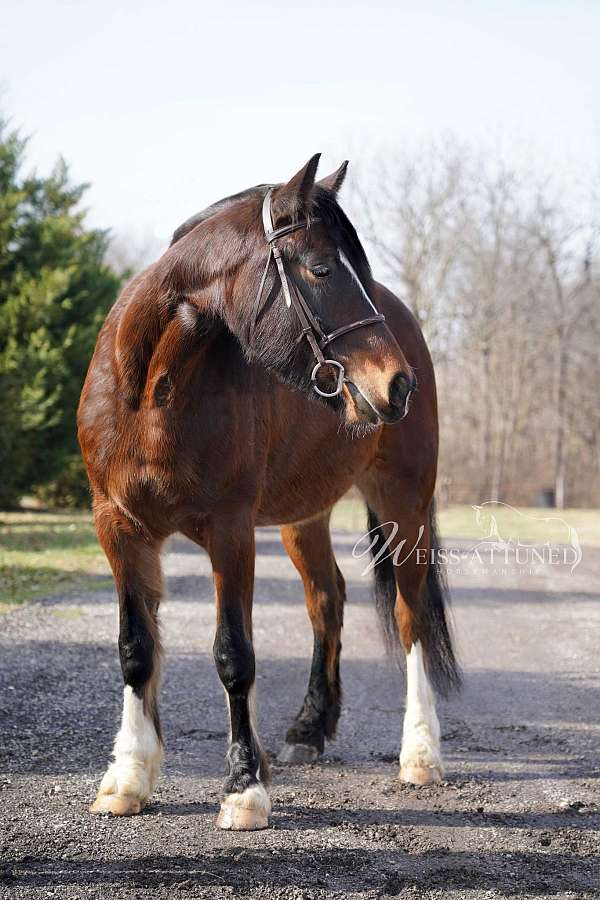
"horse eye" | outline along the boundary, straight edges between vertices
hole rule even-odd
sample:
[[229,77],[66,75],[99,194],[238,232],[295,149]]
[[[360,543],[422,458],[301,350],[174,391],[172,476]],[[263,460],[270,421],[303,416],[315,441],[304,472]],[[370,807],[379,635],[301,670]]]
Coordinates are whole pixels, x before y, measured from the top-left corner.
[[314,276],[318,278],[322,278],[326,277],[331,273],[328,267],[324,265],[319,265],[312,268],[311,271]]

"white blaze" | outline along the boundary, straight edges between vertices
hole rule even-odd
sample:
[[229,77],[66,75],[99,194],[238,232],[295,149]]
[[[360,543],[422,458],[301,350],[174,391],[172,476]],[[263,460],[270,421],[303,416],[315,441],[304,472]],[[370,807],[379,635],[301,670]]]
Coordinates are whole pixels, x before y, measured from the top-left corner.
[[339,249],[339,254],[340,260],[350,274],[352,278],[359,288],[364,298],[375,313],[379,313],[371,300],[357,274],[350,262],[343,251],[344,250]]

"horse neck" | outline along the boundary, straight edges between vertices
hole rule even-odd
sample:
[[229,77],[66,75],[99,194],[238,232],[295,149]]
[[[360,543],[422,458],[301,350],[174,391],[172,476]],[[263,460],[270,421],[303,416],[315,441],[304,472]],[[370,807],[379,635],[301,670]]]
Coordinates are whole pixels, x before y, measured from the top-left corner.
[[[153,378],[177,365],[203,339],[208,342],[210,335],[227,328],[240,339],[246,328],[248,293],[245,289],[245,280],[239,277],[239,271],[248,254],[248,246],[231,240],[223,240],[218,230],[202,227],[195,230],[169,249],[160,260],[131,282],[123,292],[121,311],[116,331],[115,351],[120,389],[131,408],[138,408],[146,390],[151,389]],[[240,302],[227,304],[232,284]],[[220,254],[221,265],[216,265]]]

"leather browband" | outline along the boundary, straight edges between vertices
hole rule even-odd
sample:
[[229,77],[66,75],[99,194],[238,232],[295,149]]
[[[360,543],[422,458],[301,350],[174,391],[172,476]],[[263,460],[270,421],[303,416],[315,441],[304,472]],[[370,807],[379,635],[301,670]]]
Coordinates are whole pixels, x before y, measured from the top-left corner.
[[[269,244],[278,239],[279,238],[298,230],[308,227],[308,223],[305,219],[297,222],[286,225],[274,230],[265,233],[265,238]],[[310,219],[310,224],[317,223],[321,221],[319,217],[315,217]]]

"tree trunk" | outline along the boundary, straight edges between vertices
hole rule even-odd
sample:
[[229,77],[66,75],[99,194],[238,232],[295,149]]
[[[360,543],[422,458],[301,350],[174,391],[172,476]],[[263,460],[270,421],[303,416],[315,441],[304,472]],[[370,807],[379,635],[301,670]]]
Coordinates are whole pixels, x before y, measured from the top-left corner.
[[557,373],[558,382],[556,414],[557,418],[554,469],[554,481],[555,503],[556,508],[563,509],[565,505],[566,477],[566,457],[567,405],[566,386],[567,364],[567,350],[564,335],[560,332],[559,339],[558,368]]
[[491,387],[490,360],[490,352],[489,345],[486,341],[482,349],[483,377],[483,391],[484,417],[482,433],[481,462],[482,471],[479,492],[479,502],[482,503],[489,499],[489,494],[491,479],[492,420]]

